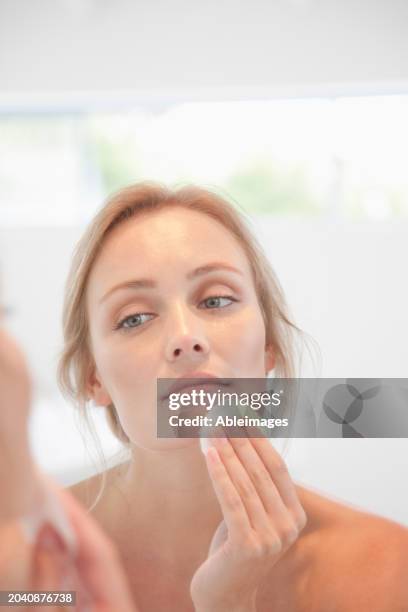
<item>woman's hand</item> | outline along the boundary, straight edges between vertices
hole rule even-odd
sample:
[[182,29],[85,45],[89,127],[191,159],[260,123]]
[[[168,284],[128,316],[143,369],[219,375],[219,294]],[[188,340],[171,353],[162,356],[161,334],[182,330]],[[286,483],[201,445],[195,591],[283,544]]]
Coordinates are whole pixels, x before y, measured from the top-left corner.
[[[79,605],[76,609],[90,609],[94,612],[138,612],[132,601],[127,582],[116,550],[94,521],[69,493],[62,490],[49,478],[39,473],[30,454],[28,435],[28,418],[30,409],[31,389],[30,375],[23,352],[18,345],[2,326],[0,313],[0,487],[4,494],[0,506],[0,547],[7,546],[7,550],[0,550],[0,576],[3,590],[14,584],[25,590],[74,590],[78,592]],[[37,511],[44,501],[44,486],[50,487],[63,507],[77,540],[77,553],[74,558],[63,540],[51,524],[45,523],[40,530],[34,545],[28,543],[19,523],[20,519]],[[18,567],[14,561],[17,555],[20,561],[24,559],[23,567]],[[58,608],[48,606],[37,608],[49,612]]]
[[[22,442],[27,438],[21,436],[21,432],[25,432],[30,407],[31,391],[31,383],[27,365],[24,355],[18,345],[1,324],[1,317],[0,319],[0,419],[1,419],[0,438],[1,445],[9,445],[9,434],[12,434],[13,438],[14,446],[18,443],[18,450],[20,450]],[[16,439],[14,439],[15,434],[20,436]]]
[[223,612],[254,611],[257,592],[264,578],[285,552],[296,540],[307,519],[284,461],[266,438],[247,438],[212,438],[213,446],[208,449],[206,456],[207,466],[224,518],[213,537],[207,560],[199,567],[192,580],[190,591],[197,612]]
[[8,494],[3,495],[0,507],[0,523],[28,511],[34,499],[38,497],[38,489],[36,479],[33,472],[33,464],[30,457],[28,434],[28,419],[31,395],[31,383],[27,364],[23,353],[16,342],[6,331],[2,324],[0,315],[0,462],[0,489]]
[[[65,511],[76,537],[77,551],[74,557],[70,554],[56,531],[49,525],[45,525],[40,532],[33,553],[31,590],[75,590],[77,595],[76,610],[92,610],[92,612],[137,612],[119,556],[114,546],[92,518],[70,493],[61,489],[48,478],[48,486],[52,487]],[[44,608],[44,612],[51,608]]]

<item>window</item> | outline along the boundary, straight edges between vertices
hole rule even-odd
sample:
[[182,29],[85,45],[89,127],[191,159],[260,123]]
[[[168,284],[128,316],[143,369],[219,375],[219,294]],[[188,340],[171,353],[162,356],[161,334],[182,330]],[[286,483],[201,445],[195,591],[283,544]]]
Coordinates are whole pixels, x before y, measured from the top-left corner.
[[358,220],[408,218],[408,175],[405,165],[408,158],[408,96],[368,96],[263,101],[213,102],[174,104],[158,110],[141,107],[118,112],[89,112],[26,114],[0,114],[0,225],[69,225],[87,221],[108,194],[127,184],[141,180],[155,180],[173,184],[197,182],[233,198],[240,207],[254,214]]

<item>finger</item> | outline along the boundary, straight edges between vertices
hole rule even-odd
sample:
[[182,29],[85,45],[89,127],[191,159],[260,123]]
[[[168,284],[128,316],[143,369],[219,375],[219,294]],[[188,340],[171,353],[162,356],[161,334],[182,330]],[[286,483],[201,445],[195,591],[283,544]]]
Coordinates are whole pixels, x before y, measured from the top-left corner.
[[[67,578],[70,574],[72,566],[72,559],[70,559],[63,540],[50,524],[45,523],[39,531],[31,553],[31,569],[30,590],[43,593],[49,591],[61,591]],[[63,609],[59,606],[42,605],[38,604],[34,608],[36,612],[56,612]]]
[[276,525],[285,525],[288,520],[289,512],[280,495],[279,491],[274,482],[274,476],[269,472],[260,456],[249,439],[245,437],[241,438],[231,438],[230,442],[238,459],[243,467],[264,508],[264,512],[267,516],[272,517]]
[[133,602],[125,574],[117,550],[92,518],[87,515],[86,511],[70,494],[51,483],[62,504],[73,527],[78,540],[78,548],[77,565],[83,582],[93,600],[94,609],[115,612],[119,609],[125,612],[138,612]]
[[123,569],[116,550],[93,521],[75,501],[76,500],[66,498],[66,506],[72,521],[73,526],[78,536],[79,546],[78,567],[84,578],[84,582],[96,604],[100,603],[103,609],[115,611],[119,609],[127,611],[135,610]]
[[212,446],[206,451],[206,460],[209,473],[218,500],[222,511],[229,535],[235,541],[246,534],[250,533],[252,529],[246,510],[241,498],[232,482],[224,465],[216,449]]
[[41,528],[38,534],[32,551],[31,578],[32,590],[57,590],[60,588],[64,572],[67,568],[68,562],[67,552],[63,541],[55,530],[50,524],[46,523]]
[[247,471],[248,465],[243,464],[237,455],[233,446],[232,439],[213,438],[213,443],[217,449],[227,472],[241,498],[253,529],[259,533],[268,533],[271,529],[271,522],[270,517],[266,514],[264,505]]
[[[271,477],[283,503],[290,512],[297,525],[301,528],[305,525],[306,519],[306,514],[299,500],[294,483],[289,473],[288,467],[282,457],[275,449],[270,439],[263,435],[259,435],[259,429],[249,427],[248,432],[252,435],[248,438],[260,458]],[[255,433],[257,437],[253,437]]]

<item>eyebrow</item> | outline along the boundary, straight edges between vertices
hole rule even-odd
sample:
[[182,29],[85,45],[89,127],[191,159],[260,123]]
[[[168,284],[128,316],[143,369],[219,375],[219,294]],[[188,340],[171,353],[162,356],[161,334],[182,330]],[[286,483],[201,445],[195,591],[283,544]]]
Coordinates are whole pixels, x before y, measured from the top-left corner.
[[[106,293],[104,295],[98,303],[101,304],[116,291],[123,289],[131,289],[135,290],[142,289],[152,289],[157,288],[158,284],[154,279],[148,278],[143,278],[139,279],[134,279],[126,281],[114,286]],[[242,271],[228,264],[220,262],[215,262],[202,266],[198,267],[186,274],[187,280],[191,280],[209,273],[222,270],[236,273],[243,276]]]

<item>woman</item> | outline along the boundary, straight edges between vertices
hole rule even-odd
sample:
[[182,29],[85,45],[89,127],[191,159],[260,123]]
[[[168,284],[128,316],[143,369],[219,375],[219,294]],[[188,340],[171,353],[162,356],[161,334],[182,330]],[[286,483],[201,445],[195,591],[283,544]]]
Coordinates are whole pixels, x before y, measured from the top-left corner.
[[215,440],[204,461],[197,438],[159,439],[156,435],[156,382],[158,378],[200,377],[263,378],[273,369],[277,376],[293,376],[293,330],[280,287],[259,245],[236,210],[220,196],[194,186],[173,191],[159,185],[146,183],[128,187],[109,200],[92,222],[76,250],[66,288],[64,311],[65,346],[60,361],[61,389],[86,411],[87,399],[105,408],[113,432],[130,448],[131,461],[105,471],[102,495],[98,496],[100,479],[97,475],[72,487],[73,494],[86,505],[94,503],[93,515],[119,549],[137,603],[143,612],[173,611],[227,612],[277,612],[369,610],[375,612],[408,610],[408,593],[405,576],[408,561],[408,529],[396,523],[336,502],[293,483],[284,462],[272,445],[263,438]]

